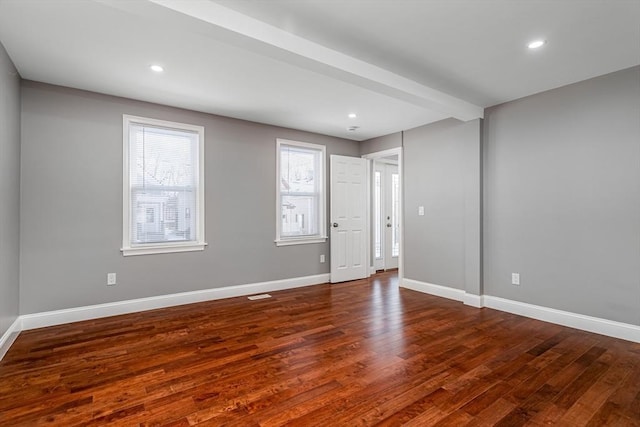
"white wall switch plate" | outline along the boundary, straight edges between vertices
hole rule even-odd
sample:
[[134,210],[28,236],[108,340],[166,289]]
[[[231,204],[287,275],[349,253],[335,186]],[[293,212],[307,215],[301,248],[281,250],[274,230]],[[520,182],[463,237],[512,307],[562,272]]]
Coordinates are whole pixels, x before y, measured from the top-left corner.
[[418,209],[418,215],[420,216],[424,216],[425,212],[424,210],[424,206],[419,206]]
[[320,256],[320,263],[325,263],[325,256],[326,255],[322,254]]

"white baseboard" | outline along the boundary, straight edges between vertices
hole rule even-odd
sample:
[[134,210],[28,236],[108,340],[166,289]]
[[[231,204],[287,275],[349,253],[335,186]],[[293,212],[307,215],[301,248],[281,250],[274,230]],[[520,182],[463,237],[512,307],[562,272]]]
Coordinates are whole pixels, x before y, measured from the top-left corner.
[[314,285],[329,282],[330,274],[317,275],[242,285],[238,285],[194,291],[130,300],[80,307],[24,315],[20,316],[21,324],[21,330],[26,330],[92,319],[155,309],[186,304],[233,297],[244,296],[261,293]]
[[546,307],[529,304],[487,295],[474,295],[459,289],[404,278],[401,286],[417,291],[462,302],[467,305],[479,308],[486,307],[560,325],[622,339],[640,343],[640,326],[593,317]]
[[483,295],[477,295],[465,292],[463,298],[463,303],[466,305],[472,306],[476,308],[481,308],[485,306],[485,304],[484,300],[485,296]]
[[2,359],[9,349],[19,334],[22,329],[22,324],[21,317],[15,318],[15,320],[5,333],[0,338],[0,361]]
[[[330,274],[318,275],[209,289],[95,305],[24,315],[18,317],[0,339],[0,359],[1,361],[21,330],[25,330],[73,322],[155,309],[204,301],[249,295],[326,283],[330,281]],[[565,326],[640,343],[640,326],[613,321],[490,296],[469,294],[462,290],[410,279],[403,279],[401,286],[413,290],[455,300],[474,307],[486,307]]]
[[569,312],[491,296],[484,296],[484,303],[485,307],[491,308],[531,318],[582,330],[640,343],[640,326]]
[[465,291],[458,289],[440,285],[404,278],[401,283],[401,286],[413,290],[458,301],[462,302],[464,297]]

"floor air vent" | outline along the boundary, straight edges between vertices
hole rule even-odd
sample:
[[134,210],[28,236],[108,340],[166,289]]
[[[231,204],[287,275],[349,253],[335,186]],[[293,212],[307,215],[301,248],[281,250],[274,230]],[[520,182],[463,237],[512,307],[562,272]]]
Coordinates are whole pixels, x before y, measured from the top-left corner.
[[271,298],[271,295],[269,294],[261,294],[259,295],[249,296],[248,299],[251,300],[258,300],[262,299]]

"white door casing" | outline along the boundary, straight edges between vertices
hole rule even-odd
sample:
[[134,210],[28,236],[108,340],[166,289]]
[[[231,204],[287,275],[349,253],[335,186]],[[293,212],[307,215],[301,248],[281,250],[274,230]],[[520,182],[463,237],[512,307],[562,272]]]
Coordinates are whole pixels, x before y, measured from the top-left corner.
[[330,155],[330,188],[331,196],[330,219],[331,279],[332,283],[359,279],[367,277],[367,270],[368,252],[366,246],[368,229],[366,220],[367,212],[366,204],[367,200],[367,160],[348,156]]
[[[374,169],[373,162],[385,162],[387,158],[395,157],[397,160],[399,183],[398,206],[398,249],[398,275],[399,283],[402,283],[404,277],[403,244],[404,239],[403,200],[403,150],[401,146],[363,155],[362,157],[370,161],[372,165],[372,169]],[[374,241],[374,236],[371,236],[371,245],[368,249],[371,253],[371,269],[374,270],[375,248]],[[374,210],[372,205],[370,215],[372,224],[375,220],[373,214]],[[373,172],[370,179],[373,181]],[[372,227],[370,233],[374,232]],[[373,199],[373,191],[371,196]]]

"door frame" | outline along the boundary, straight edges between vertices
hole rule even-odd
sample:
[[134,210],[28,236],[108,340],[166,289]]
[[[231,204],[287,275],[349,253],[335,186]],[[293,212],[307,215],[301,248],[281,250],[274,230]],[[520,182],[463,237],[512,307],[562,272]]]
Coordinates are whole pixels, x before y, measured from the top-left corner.
[[373,265],[373,245],[371,237],[373,214],[371,207],[373,194],[371,193],[372,181],[373,160],[396,155],[398,156],[398,165],[399,185],[400,189],[399,194],[399,245],[398,268],[398,275],[399,283],[401,283],[404,275],[404,187],[403,164],[403,151],[402,147],[398,147],[367,154],[360,156],[368,160],[367,165],[367,225],[368,229],[366,245],[368,247],[369,259],[369,275],[375,273],[375,268]]
[[[386,211],[389,207],[388,202],[392,202],[392,196],[393,192],[390,179],[389,167],[395,167],[394,173],[399,175],[398,160],[391,160],[387,157],[372,160],[371,179],[372,179],[371,194],[371,221],[372,265],[378,272],[381,268],[380,262],[384,270],[389,269],[389,264],[393,262],[393,258],[395,258],[395,264],[394,269],[398,269],[398,256],[392,256],[390,247],[392,239],[387,236],[389,230],[385,225],[391,219],[381,218],[381,236],[383,244],[382,247],[382,258],[379,260],[375,257],[374,226],[376,219],[376,213],[374,207],[373,199],[375,196],[374,187],[375,175],[380,169],[381,175],[381,206],[383,213],[388,214],[392,211]],[[399,216],[398,218],[398,226],[399,224]]]

